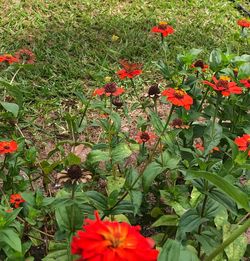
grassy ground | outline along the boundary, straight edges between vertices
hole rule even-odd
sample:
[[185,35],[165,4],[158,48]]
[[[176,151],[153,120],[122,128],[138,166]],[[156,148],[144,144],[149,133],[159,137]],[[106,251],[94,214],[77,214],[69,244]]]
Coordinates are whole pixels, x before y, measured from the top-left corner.
[[[159,44],[159,35],[151,34],[150,30],[157,22],[167,20],[176,29],[176,33],[167,39],[170,46],[170,51],[167,59],[174,65],[177,54],[191,48],[203,48],[206,54],[217,46],[225,50],[229,45],[236,53],[249,53],[249,45],[237,43],[239,36],[239,27],[235,21],[242,16],[234,7],[230,1],[223,0],[196,0],[168,1],[150,0],[118,1],[112,0],[106,1],[100,0],[96,1],[86,0],[56,0],[52,1],[42,0],[0,0],[2,13],[6,14],[1,17],[0,24],[0,53],[12,53],[19,48],[28,48],[34,51],[37,57],[37,63],[34,70],[19,74],[16,80],[24,92],[26,104],[27,115],[33,114],[38,115],[42,113],[48,122],[52,121],[50,112],[61,110],[62,100],[74,97],[73,93],[77,90],[86,93],[103,84],[104,76],[115,76],[114,72],[119,68],[118,62],[119,58],[127,58],[133,61],[141,61],[144,65],[143,82],[153,83],[155,79],[153,62],[164,58],[164,56]],[[120,38],[116,42],[112,42],[112,35],[116,35]],[[247,1],[240,1],[248,10]]]

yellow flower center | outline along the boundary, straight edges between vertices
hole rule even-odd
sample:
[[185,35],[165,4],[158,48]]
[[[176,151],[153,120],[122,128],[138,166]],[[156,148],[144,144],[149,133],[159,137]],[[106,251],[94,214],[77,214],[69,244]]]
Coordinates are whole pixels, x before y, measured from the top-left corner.
[[162,29],[166,29],[168,25],[168,23],[164,21],[161,21],[160,23],[159,21],[158,28]]
[[175,97],[178,98],[183,98],[185,96],[186,92],[183,90],[177,90],[179,89],[175,90]]
[[220,80],[226,81],[230,81],[232,79],[228,76],[220,76]]

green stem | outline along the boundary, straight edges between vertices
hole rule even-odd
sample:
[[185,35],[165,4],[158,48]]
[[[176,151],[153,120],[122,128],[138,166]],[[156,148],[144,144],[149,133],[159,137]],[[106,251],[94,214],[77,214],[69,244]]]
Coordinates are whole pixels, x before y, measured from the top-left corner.
[[[172,114],[174,110],[174,106],[172,104],[171,110],[170,110],[168,118],[164,127],[151,153],[150,154],[148,159],[144,166],[140,172],[137,177],[132,184],[131,183],[130,189],[134,189],[133,188],[141,177],[148,165],[150,164],[153,157],[154,156],[158,146],[160,143],[161,138],[164,134],[169,124],[171,117]],[[130,192],[126,191],[121,197],[121,198],[117,200],[117,201],[113,206],[108,209],[110,211],[114,209],[128,194]],[[104,214],[101,219],[104,219],[106,216],[106,214]]]
[[197,110],[199,113],[202,108],[202,106],[207,96],[209,89],[208,87],[204,94],[201,102]]
[[217,94],[216,106],[213,118],[212,127],[212,138],[214,136],[215,124],[216,119],[218,111],[219,104],[220,98],[219,94],[218,96]]
[[1,171],[3,171],[5,167],[7,155],[5,153],[3,164],[0,170]]
[[206,258],[205,259],[204,261],[211,261],[218,255],[223,252],[225,248],[229,245],[235,240],[250,227],[250,219],[248,219],[243,225],[234,230],[230,233],[231,235],[217,248]]
[[134,82],[132,78],[130,79],[131,81],[131,83],[134,91],[137,99],[140,104],[141,105],[144,112],[146,113],[145,107],[143,103],[142,103],[138,94],[137,89]]
[[84,109],[80,122],[78,126],[79,127],[80,127],[86,115],[86,113],[91,101],[91,99],[89,99]]
[[[75,209],[74,202],[71,203],[73,203],[71,207],[71,230],[73,234],[75,231],[75,223],[74,225],[75,221],[74,223],[75,219]],[[75,181],[72,186],[71,199],[73,202],[75,195],[76,185]]]

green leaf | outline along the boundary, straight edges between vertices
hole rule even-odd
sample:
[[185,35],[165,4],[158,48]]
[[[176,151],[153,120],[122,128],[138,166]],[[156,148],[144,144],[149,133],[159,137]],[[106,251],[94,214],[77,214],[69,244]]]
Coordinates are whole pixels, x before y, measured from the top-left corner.
[[209,60],[210,66],[213,71],[219,70],[218,69],[218,68],[222,61],[222,55],[220,50],[218,48],[217,50],[213,50],[210,55]]
[[81,163],[81,159],[73,153],[70,152],[64,160],[66,165],[68,166],[75,165],[79,165]]
[[142,183],[144,191],[148,191],[148,190],[156,177],[160,174],[165,170],[159,163],[155,162],[151,162],[147,167],[143,173],[142,178]]
[[22,252],[22,246],[21,241],[19,236],[14,230],[10,229],[5,229],[0,231],[0,241],[5,243],[11,247],[13,249],[18,252]]
[[210,172],[204,171],[198,171],[191,170],[187,171],[189,179],[190,178],[203,178],[207,180],[213,184],[225,193],[230,197],[236,202],[248,211],[250,211],[248,195],[246,194],[238,188],[229,183],[227,180],[220,176],[216,174]]
[[162,216],[156,221],[152,224],[152,227],[167,226],[177,226],[179,218],[177,215],[164,215]]
[[84,193],[86,194],[86,195],[90,201],[96,208],[104,211],[105,210],[108,208],[107,198],[102,194],[96,191],[88,191]]
[[[236,239],[228,246],[225,248],[225,252],[227,256],[229,261],[237,261],[241,260],[244,255],[245,252],[247,247],[247,239],[245,235],[243,234]],[[238,226],[232,225],[228,223],[223,226],[223,241],[224,241],[231,235],[232,231],[232,229],[235,229],[240,226]]]
[[199,261],[198,257],[197,256],[196,251],[193,247],[189,245],[185,246],[182,245],[181,242],[174,240],[171,239],[167,240],[163,247],[161,252],[160,253],[160,257],[159,255],[158,261]]
[[128,146],[128,145],[124,143],[121,143],[118,145],[113,149],[112,150],[111,154],[112,162],[115,163],[123,161],[125,158],[129,157],[132,153],[132,152]]
[[238,76],[239,79],[248,78],[250,74],[250,62],[246,62],[248,63],[245,63],[239,67]]
[[214,125],[212,121],[210,121],[204,132],[204,143],[205,149],[204,154],[206,155],[215,147],[219,144],[222,137],[222,128],[219,124],[215,123],[214,122]]
[[130,198],[131,196],[131,201],[134,208],[134,215],[138,214],[140,209],[141,203],[142,205],[143,193],[141,191],[137,190],[132,190],[129,192]]
[[108,161],[110,159],[109,154],[108,152],[100,150],[93,150],[88,154],[87,158],[92,164],[95,163],[102,161]]
[[19,106],[15,103],[1,102],[0,103],[4,108],[6,110],[9,112],[11,112],[14,116],[15,117],[19,116],[18,115],[19,110]]

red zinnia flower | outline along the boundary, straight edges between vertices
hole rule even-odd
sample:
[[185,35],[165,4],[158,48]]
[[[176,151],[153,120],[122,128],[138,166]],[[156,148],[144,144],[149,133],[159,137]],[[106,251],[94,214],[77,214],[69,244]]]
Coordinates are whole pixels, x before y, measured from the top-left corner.
[[96,89],[93,94],[94,95],[98,95],[100,96],[105,94],[107,96],[118,96],[125,92],[126,91],[122,88],[117,87],[116,83],[112,82],[113,83],[108,83],[102,88]]
[[131,79],[138,75],[140,75],[142,72],[142,64],[136,63],[130,63],[126,60],[120,60],[119,62],[123,68],[122,70],[117,71],[117,74],[120,79],[123,79],[127,77]]
[[96,220],[86,219],[82,230],[77,232],[77,235],[72,238],[71,248],[72,254],[77,254],[81,256],[77,261],[135,261],[139,260],[148,261],[156,261],[158,256],[158,250],[153,249],[154,243],[152,239],[143,237],[139,232],[140,230],[140,226],[132,226],[124,222],[118,223],[120,222],[101,221],[97,211],[95,212]]
[[203,81],[204,84],[211,86],[214,90],[219,91],[220,91],[223,96],[228,96],[231,94],[241,94],[242,92],[242,88],[241,88],[234,82],[230,82],[229,80],[230,78],[226,76],[221,76],[219,80],[214,77],[214,76],[212,77],[214,84],[208,81]]
[[27,49],[22,49],[18,50],[15,54],[16,59],[17,58],[19,62],[27,64],[34,64],[35,60],[35,56],[33,52]]
[[145,131],[143,132],[138,132],[138,133],[135,139],[136,139],[136,140],[139,144],[153,141],[156,137],[157,136],[153,133],[151,132],[147,132]]
[[16,141],[12,140],[13,141],[0,141],[0,154],[12,153],[16,151],[17,149],[17,145]]
[[241,19],[237,21],[237,24],[242,27],[250,27],[250,21],[246,19]]
[[169,34],[173,34],[175,30],[174,31],[173,27],[170,26],[166,23],[168,22],[161,22],[157,25],[159,26],[154,26],[151,31],[155,33],[161,33],[162,37],[165,37],[169,35]]
[[14,208],[18,208],[19,207],[21,203],[25,202],[25,201],[20,194],[12,194],[10,197],[10,203],[13,204],[14,204]]
[[200,143],[196,143],[195,146],[196,149],[202,151],[203,153],[205,149],[204,146]]
[[184,124],[183,120],[179,118],[175,118],[172,122],[171,125],[173,128],[180,129],[180,128],[183,129],[188,129],[189,127],[189,125]]
[[191,105],[193,104],[193,98],[186,93],[185,90],[181,89],[178,89],[170,88],[168,89],[163,91],[162,94],[163,96],[167,96],[167,100],[171,102],[173,104],[177,106],[182,106],[187,110],[189,110]]
[[245,84],[243,85],[247,88],[250,88],[250,76],[248,79],[244,79],[240,80],[240,83]]
[[0,58],[0,62],[7,62],[9,64],[17,63],[18,61],[18,59],[10,54],[3,54],[5,55],[1,55]]
[[248,150],[248,156],[250,156],[250,134],[244,134],[242,135],[244,136],[235,138],[234,142],[237,144],[239,150],[244,151]]
[[191,67],[194,68],[202,68],[200,69],[204,72],[210,67],[201,60],[198,60],[192,64]]

